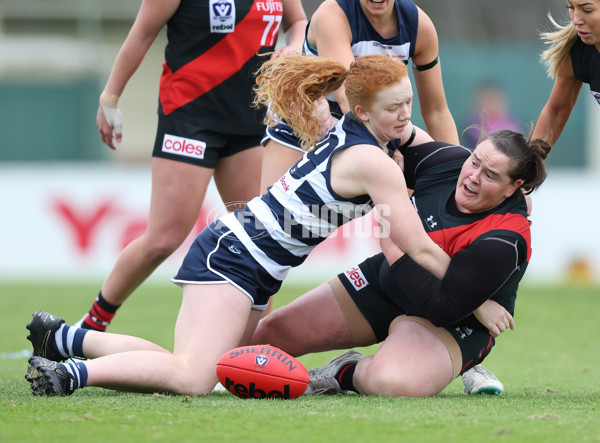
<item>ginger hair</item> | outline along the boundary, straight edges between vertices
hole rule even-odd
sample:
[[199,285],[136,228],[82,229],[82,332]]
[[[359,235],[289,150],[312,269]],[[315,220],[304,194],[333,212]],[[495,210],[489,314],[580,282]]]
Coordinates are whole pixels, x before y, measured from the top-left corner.
[[315,58],[294,54],[290,54],[266,62],[259,68],[255,89],[254,106],[268,106],[269,110],[266,114],[264,123],[269,126],[273,126],[283,120],[294,129],[294,133],[299,137],[302,149],[311,151],[320,137],[321,130],[318,120],[315,115],[316,109],[314,101],[329,94],[340,87],[345,80],[347,71],[344,65],[335,59],[322,57]]
[[369,111],[379,91],[396,83],[409,74],[403,62],[383,55],[371,55],[358,57],[347,71],[343,64],[336,59],[324,57],[311,57],[294,54],[289,54],[266,62],[258,70],[256,79],[254,106],[268,106],[269,110],[265,117],[265,124],[272,127],[283,120],[292,127],[296,136],[300,139],[302,149],[310,151],[321,137],[321,128],[316,117],[314,101],[321,97],[325,97],[345,83],[345,91],[353,114],[357,105],[361,105],[365,109]]
[[357,105],[361,105],[365,110],[370,111],[379,91],[389,87],[399,82],[403,78],[409,76],[405,65],[402,61],[381,55],[368,55],[359,57],[351,64],[345,84],[345,91],[351,109],[354,114]]

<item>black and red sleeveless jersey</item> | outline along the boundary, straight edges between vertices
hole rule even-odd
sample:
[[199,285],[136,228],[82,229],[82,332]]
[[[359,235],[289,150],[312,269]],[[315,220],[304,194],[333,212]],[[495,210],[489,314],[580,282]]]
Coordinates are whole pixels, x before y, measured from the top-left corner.
[[454,199],[457,180],[465,160],[471,155],[471,151],[465,147],[448,145],[443,143],[431,143],[412,148],[402,149],[405,160],[405,175],[408,187],[414,190],[412,201],[429,236],[450,256],[474,243],[492,235],[504,235],[518,239],[526,253],[527,262],[531,255],[531,240],[530,227],[531,223],[527,217],[527,207],[522,193],[516,193],[491,210],[479,213],[468,214],[457,211]]
[[159,102],[159,113],[176,116],[215,131],[244,135],[262,134],[265,130],[261,122],[265,111],[258,111],[251,107],[252,89],[255,83],[255,72],[266,58],[258,55],[274,50],[282,17],[283,6],[280,0],[181,0],[180,6],[167,24],[167,35],[168,43],[165,50],[165,61],[160,81]]
[[[458,211],[454,197],[457,181],[463,164],[471,154],[470,149],[438,142],[433,142],[418,146],[399,149],[404,156],[405,176],[408,187],[414,190],[412,200],[426,231],[430,237],[452,257],[451,262],[445,276],[440,280],[414,262],[406,255],[401,258],[390,268],[385,261],[382,267],[382,281],[388,295],[407,314],[424,316],[437,325],[458,324],[470,327],[483,327],[471,313],[489,297],[513,313],[519,283],[523,276],[531,256],[530,222],[527,217],[527,206],[522,192],[516,192],[493,209],[479,213],[468,214]],[[390,271],[397,277],[391,278]]]

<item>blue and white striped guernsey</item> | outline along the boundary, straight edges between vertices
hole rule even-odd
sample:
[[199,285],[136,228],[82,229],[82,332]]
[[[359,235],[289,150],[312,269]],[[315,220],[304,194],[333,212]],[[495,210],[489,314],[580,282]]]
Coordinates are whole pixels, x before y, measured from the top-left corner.
[[[418,10],[415,4],[410,0],[395,0],[396,15],[398,20],[398,33],[390,38],[385,38],[374,28],[365,15],[359,0],[336,0],[346,16],[352,33],[351,48],[354,58],[366,55],[380,54],[401,60],[406,64],[414,55],[418,26]],[[294,146],[295,137],[292,130],[285,124],[281,124],[273,129],[267,128],[266,135],[261,142],[264,146],[269,138],[294,149],[300,149]],[[311,45],[307,38],[310,21],[306,29],[302,52],[306,56],[318,57],[318,49]],[[335,116],[342,113],[333,92],[327,98],[330,103],[331,112]]]
[[[406,62],[414,55],[415,45],[418,27],[418,11],[416,6],[411,0],[396,0],[395,4],[399,33],[389,38],[382,37],[373,27],[362,10],[359,0],[336,0],[347,17],[352,34],[351,48],[355,58],[365,55],[380,54],[400,59]],[[305,37],[303,48],[303,54],[316,57],[318,53],[318,48],[314,48]]]
[[276,183],[261,197],[257,197],[250,201],[244,210],[239,210],[219,219],[233,232],[249,251],[255,260],[265,268],[274,279],[283,280],[290,268],[300,265],[312,250],[340,226],[347,222],[365,214],[372,209],[372,203],[368,194],[349,199],[337,195],[331,187],[330,176],[332,155],[339,150],[355,145],[364,144],[373,145],[376,150],[378,143],[371,133],[350,114],[346,114],[331,132],[317,144],[315,150],[307,153]]

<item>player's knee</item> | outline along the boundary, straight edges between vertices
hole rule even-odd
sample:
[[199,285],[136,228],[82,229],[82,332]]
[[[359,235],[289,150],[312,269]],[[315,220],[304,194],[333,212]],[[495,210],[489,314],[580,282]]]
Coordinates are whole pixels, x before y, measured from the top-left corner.
[[268,316],[260,320],[248,344],[252,345],[253,344],[265,344],[270,343],[270,337],[272,333],[272,327],[268,319],[267,319]]
[[362,394],[385,396],[389,396],[393,397],[402,396],[403,392],[403,382],[397,373],[394,374],[384,368],[376,368],[372,367],[367,371],[365,372],[363,377],[360,378],[360,385],[359,389]]
[[382,373],[377,373],[371,376],[363,390],[364,390],[366,394],[383,396],[396,397],[408,396],[407,394],[405,380],[403,380],[396,373],[395,375]]
[[170,256],[181,244],[184,240],[177,236],[169,235],[164,235],[146,242],[146,257],[151,261],[160,263]]
[[261,319],[251,339],[251,344],[269,344],[283,350],[293,356],[297,356],[303,341],[297,337],[297,331],[291,330],[288,326],[286,321],[275,311]]
[[284,322],[282,322],[278,313],[271,313],[260,320],[253,336],[253,340],[256,339],[255,343],[264,344],[272,344],[273,346],[280,347],[278,342],[287,340],[289,334]]
[[370,365],[370,368],[363,374],[360,392],[366,394],[393,397],[421,397],[435,395],[430,388],[425,385],[417,374],[411,374],[397,367],[377,365]]
[[216,377],[208,376],[209,375],[203,376],[195,371],[190,371],[185,373],[181,373],[177,376],[173,377],[172,381],[172,386],[169,391],[173,394],[178,395],[182,395],[197,396],[206,395],[212,392],[217,383]]

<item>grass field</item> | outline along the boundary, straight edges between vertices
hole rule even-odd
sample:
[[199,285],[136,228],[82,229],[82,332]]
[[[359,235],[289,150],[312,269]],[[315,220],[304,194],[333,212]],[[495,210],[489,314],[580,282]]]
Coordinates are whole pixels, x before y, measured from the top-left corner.
[[[227,393],[217,393],[202,397],[126,394],[89,387],[65,398],[33,397],[24,376],[30,344],[26,339],[26,324],[35,310],[46,310],[61,316],[71,323],[79,319],[98,289],[98,285],[15,284],[1,283],[0,291],[0,442],[71,441],[99,442],[176,441],[328,442],[333,441],[381,442],[386,441],[421,442],[600,442],[600,288],[524,286],[517,301],[516,330],[502,334],[486,364],[504,382],[506,392],[499,397],[463,395],[461,380],[456,380],[437,397],[420,399],[362,397],[357,395],[329,397],[302,397],[296,400],[241,400]],[[180,302],[180,290],[174,286],[147,283],[122,307],[110,331],[140,335],[171,349],[174,323]],[[321,366],[340,353],[335,351],[300,357],[306,367]],[[278,305],[284,304],[307,288],[285,286],[275,299]],[[369,354],[374,349],[359,349]]]

